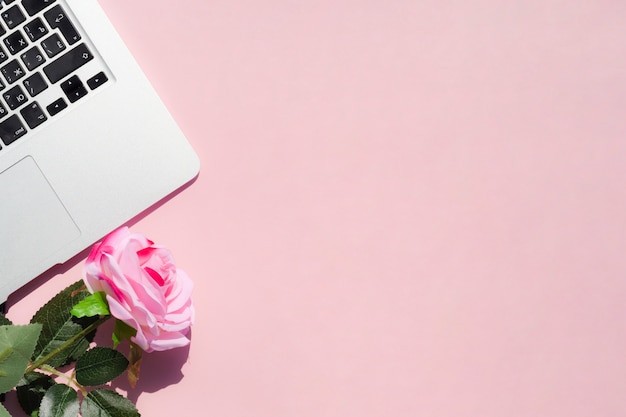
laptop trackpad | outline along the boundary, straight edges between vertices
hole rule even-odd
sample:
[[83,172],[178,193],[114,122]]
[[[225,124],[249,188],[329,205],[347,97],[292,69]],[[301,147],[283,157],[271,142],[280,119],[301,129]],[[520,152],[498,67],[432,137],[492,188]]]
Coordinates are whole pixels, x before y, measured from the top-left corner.
[[[80,235],[79,230],[32,157],[26,157],[0,174],[0,277],[12,279],[20,278],[30,269],[38,265]],[[54,264],[60,260],[53,259]]]

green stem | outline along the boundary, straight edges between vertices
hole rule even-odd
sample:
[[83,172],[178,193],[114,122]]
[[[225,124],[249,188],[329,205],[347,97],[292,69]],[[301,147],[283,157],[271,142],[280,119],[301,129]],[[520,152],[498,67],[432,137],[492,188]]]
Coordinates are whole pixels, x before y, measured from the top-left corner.
[[113,316],[103,316],[93,323],[88,326],[80,332],[68,340],[62,345],[53,350],[45,356],[34,362],[27,368],[24,374],[29,374],[48,362],[53,358],[78,341],[93,331],[99,326],[105,322]]
[[75,375],[75,371],[70,377],[64,373],[59,371],[51,366],[45,364],[38,368],[58,377],[60,377],[64,379],[71,384],[73,384],[85,397],[87,394],[87,390],[76,380]]

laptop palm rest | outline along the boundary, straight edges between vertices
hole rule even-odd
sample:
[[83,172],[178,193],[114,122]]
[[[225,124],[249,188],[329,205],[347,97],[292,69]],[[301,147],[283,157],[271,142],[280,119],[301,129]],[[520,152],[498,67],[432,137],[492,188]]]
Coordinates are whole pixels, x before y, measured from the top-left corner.
[[52,256],[70,242],[80,236],[80,231],[63,205],[32,157],[26,157],[0,174],[0,245],[0,277],[8,280],[21,279],[28,270]]

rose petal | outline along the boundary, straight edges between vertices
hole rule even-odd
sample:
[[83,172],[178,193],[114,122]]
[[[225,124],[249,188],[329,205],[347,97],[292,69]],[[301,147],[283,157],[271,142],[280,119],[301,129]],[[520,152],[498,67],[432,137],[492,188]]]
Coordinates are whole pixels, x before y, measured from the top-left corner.
[[178,332],[173,332],[171,333],[162,333],[159,339],[152,340],[150,343],[150,347],[151,351],[163,351],[186,346],[190,344],[190,339],[185,335]]

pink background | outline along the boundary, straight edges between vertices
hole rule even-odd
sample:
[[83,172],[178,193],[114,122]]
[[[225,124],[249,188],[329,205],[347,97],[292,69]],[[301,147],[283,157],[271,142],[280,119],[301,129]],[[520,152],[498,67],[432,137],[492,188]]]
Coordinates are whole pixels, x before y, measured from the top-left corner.
[[[439,1],[288,1],[102,0],[103,6],[199,154],[203,168],[197,182],[132,226],[168,247],[196,282],[197,320],[190,349],[147,356],[141,384],[131,395],[144,416],[200,415],[226,417],[340,417],[409,416],[534,417],[623,416],[626,409],[626,116],[626,3],[618,0]],[[44,276],[10,298],[10,318],[27,321],[39,304],[80,275],[80,265],[52,279]]]

